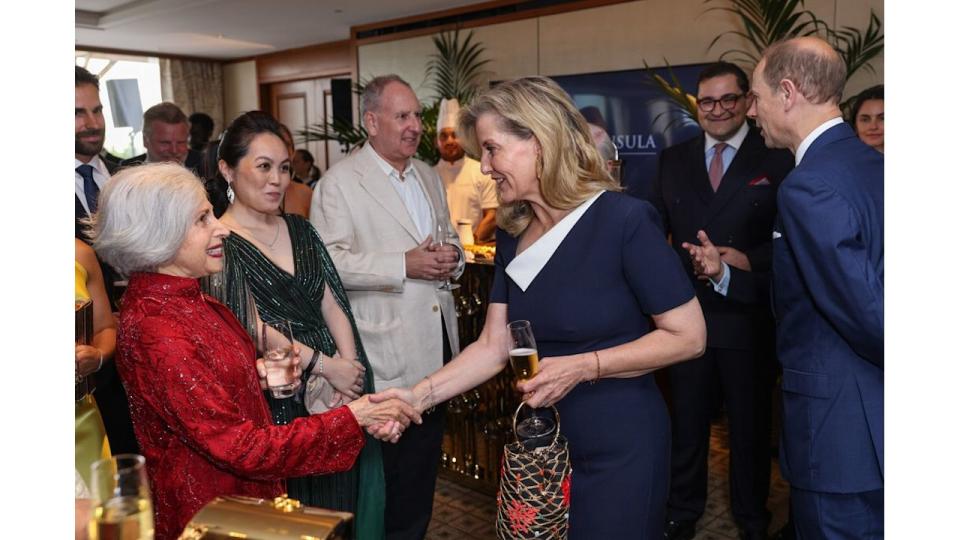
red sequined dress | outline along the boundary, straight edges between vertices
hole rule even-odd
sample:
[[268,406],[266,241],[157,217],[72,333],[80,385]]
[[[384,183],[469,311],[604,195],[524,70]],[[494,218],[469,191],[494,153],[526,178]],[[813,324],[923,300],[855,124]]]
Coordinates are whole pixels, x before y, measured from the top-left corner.
[[255,347],[228,308],[201,293],[197,280],[153,273],[133,273],[123,299],[119,326],[117,367],[129,397],[135,432],[146,461],[153,497],[157,540],[175,539],[192,516],[205,504],[219,495],[270,497],[281,495],[283,478],[345,471],[352,467],[364,444],[363,431],[347,407],[341,407],[320,415],[298,418],[286,425],[274,425],[255,372]]

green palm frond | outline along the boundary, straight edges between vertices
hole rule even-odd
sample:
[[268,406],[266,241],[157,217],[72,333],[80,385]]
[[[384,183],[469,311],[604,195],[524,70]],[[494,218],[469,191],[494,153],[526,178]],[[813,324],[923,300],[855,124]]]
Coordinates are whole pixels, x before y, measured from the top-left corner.
[[439,99],[432,104],[422,108],[421,115],[423,130],[417,152],[415,157],[429,164],[435,164],[440,158],[436,143],[437,132],[436,128],[439,109]]
[[426,68],[427,86],[434,92],[436,99],[449,98],[457,98],[461,104],[469,103],[479,90],[484,68],[491,60],[479,58],[486,50],[480,43],[474,42],[472,30],[461,42],[459,30],[452,32],[446,32],[436,35],[432,39],[437,51],[429,57]]
[[306,142],[321,140],[322,141],[336,141],[341,145],[341,149],[344,153],[348,153],[354,146],[361,145],[367,140],[367,133],[361,125],[355,125],[340,118],[336,118],[331,122],[316,123],[309,126],[304,130],[298,131],[297,134],[301,141]]
[[[434,36],[435,53],[431,55],[426,67],[427,81],[426,86],[436,94],[433,103],[422,107],[423,134],[415,157],[429,163],[436,163],[440,157],[436,146],[436,124],[441,98],[457,98],[462,105],[467,105],[479,91],[484,66],[491,61],[479,57],[486,51],[481,44],[473,41],[472,31],[461,41],[459,31]],[[368,134],[359,121],[357,126],[337,118],[334,121],[314,124],[296,134],[303,141],[321,140],[338,142],[344,152],[349,152],[353,147],[364,144]],[[354,84],[354,92],[361,95],[367,82],[362,80]]]
[[659,114],[654,119],[654,124],[664,117],[670,119],[665,129],[669,129],[678,123],[682,125],[688,119],[695,122],[697,118],[697,111],[696,98],[683,89],[679,80],[672,70],[668,61],[664,57],[664,63],[668,71],[669,81],[652,70],[644,59],[644,64],[648,79],[646,83],[658,88],[668,99],[671,107],[668,111]]
[[719,2],[727,5],[711,7],[703,12],[719,11],[731,13],[739,19],[743,29],[726,31],[716,36],[708,46],[708,51],[723,37],[729,35],[739,37],[748,42],[753,50],[733,49],[724,52],[720,58],[735,62],[755,65],[763,51],[772,44],[779,40],[802,36],[814,35],[827,26],[810,11],[803,8],[803,0],[705,0],[705,5]]
[[874,67],[869,63],[883,51],[884,43],[884,36],[881,31],[881,21],[872,9],[867,29],[863,31],[853,27],[845,26],[837,30],[830,30],[828,34],[834,46],[845,62],[847,67],[847,81],[856,72],[862,68],[874,73]]

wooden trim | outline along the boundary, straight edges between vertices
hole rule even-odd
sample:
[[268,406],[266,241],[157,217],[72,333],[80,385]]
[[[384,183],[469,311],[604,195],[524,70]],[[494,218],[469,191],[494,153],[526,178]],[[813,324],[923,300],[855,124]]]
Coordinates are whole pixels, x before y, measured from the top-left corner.
[[357,33],[376,29],[389,26],[394,26],[416,22],[427,19],[439,18],[493,8],[521,3],[526,0],[492,0],[486,2],[476,3],[458,7],[393,19],[378,22],[359,25],[351,27],[351,36],[355,37]]
[[197,56],[183,55],[176,55],[161,53],[154,51],[141,51],[90,46],[86,46],[81,44],[75,44],[75,51],[87,51],[97,53],[111,54],[142,57],[151,57],[180,60],[213,62],[221,64],[234,61],[231,59],[213,58]]
[[265,84],[316,78],[349,75],[353,76],[355,72],[355,48],[350,40],[339,41],[275,52],[253,57],[257,64],[258,83]]
[[434,34],[459,28],[467,29],[582,10],[622,3],[632,2],[637,0],[582,0],[565,4],[550,6],[469,21],[399,32],[387,35],[360,39],[355,38],[358,32],[438,18],[519,3],[523,0],[497,0],[490,2],[428,13],[420,15],[395,19],[373,24],[351,27],[351,35],[356,46],[410,38]]

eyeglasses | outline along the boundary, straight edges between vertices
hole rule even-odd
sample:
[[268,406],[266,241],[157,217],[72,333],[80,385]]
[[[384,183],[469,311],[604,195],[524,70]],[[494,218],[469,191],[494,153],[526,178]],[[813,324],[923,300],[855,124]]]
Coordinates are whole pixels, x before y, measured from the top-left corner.
[[705,113],[713,112],[718,102],[723,110],[732,110],[740,99],[744,97],[744,94],[726,94],[717,99],[709,98],[697,99],[697,104],[700,110]]

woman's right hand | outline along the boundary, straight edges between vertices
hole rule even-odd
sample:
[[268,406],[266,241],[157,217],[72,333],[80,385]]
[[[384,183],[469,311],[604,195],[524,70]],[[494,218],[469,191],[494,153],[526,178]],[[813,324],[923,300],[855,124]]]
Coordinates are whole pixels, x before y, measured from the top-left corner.
[[331,357],[327,357],[324,361],[323,373],[322,374],[333,387],[347,397],[353,399],[359,398],[363,391],[363,387],[365,372],[365,367],[359,362],[353,359],[341,358],[338,353]]
[[75,364],[78,374],[83,377],[87,376],[97,371],[102,365],[103,353],[98,349],[89,345],[81,345],[79,344],[75,346]]
[[364,428],[374,427],[386,425],[392,421],[398,423],[402,428],[406,428],[412,422],[418,424],[422,423],[421,415],[407,403],[399,399],[390,399],[377,403],[372,403],[367,394],[346,405],[354,415],[359,425]]

